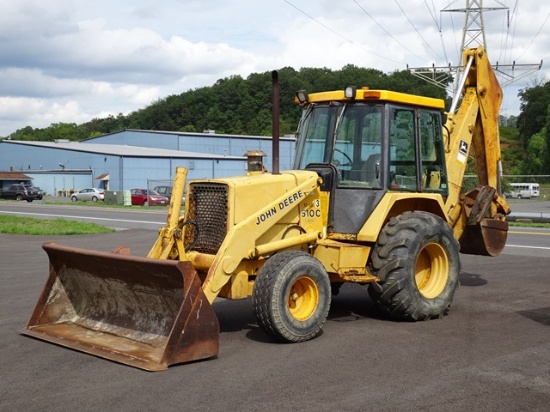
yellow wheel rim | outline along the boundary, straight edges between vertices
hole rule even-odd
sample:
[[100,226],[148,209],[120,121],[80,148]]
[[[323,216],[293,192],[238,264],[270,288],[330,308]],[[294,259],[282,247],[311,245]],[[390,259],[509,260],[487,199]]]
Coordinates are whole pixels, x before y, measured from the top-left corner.
[[297,279],[291,287],[288,296],[288,309],[293,318],[299,321],[304,321],[310,318],[314,313],[319,303],[319,291],[314,280],[309,277],[305,276]]
[[429,299],[437,298],[444,290],[448,280],[449,274],[449,262],[447,254],[441,245],[436,243],[428,243],[422,250],[416,262],[415,279],[418,289],[423,296]]

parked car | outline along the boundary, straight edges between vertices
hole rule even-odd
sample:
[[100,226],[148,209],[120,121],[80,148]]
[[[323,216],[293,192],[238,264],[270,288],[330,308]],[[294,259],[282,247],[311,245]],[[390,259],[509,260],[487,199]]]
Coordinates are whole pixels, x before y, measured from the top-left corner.
[[167,205],[170,203],[167,197],[160,194],[154,190],[140,189],[131,189],[131,201],[132,205],[147,206],[152,206]]
[[24,200],[31,202],[36,199],[41,199],[42,197],[41,193],[39,194],[34,187],[29,187],[22,184],[12,184],[6,188],[5,188],[0,191],[0,197],[8,199],[14,199],[19,201]]
[[[170,200],[172,192],[172,187],[170,186],[156,186],[153,190],[157,192],[161,195],[165,196]],[[182,205],[185,204],[185,194],[182,198]]]
[[29,185],[31,184],[26,184],[25,186],[27,190],[36,191],[38,195],[37,200],[42,200],[43,198],[43,191],[40,187]]
[[89,201],[96,202],[99,200],[104,200],[104,190],[96,188],[86,188],[72,194],[70,199],[74,202],[79,201]]

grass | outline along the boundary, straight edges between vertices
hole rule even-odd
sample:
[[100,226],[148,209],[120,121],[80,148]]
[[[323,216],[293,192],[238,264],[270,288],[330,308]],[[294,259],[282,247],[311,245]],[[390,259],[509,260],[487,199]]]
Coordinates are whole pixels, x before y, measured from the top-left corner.
[[168,210],[168,206],[142,206],[130,205],[110,204],[106,204],[102,201],[95,202],[87,201],[68,202],[60,201],[48,200],[44,200],[41,204],[56,205],[62,205],[85,206],[112,208],[135,209],[140,208],[145,211],[148,210]]
[[508,221],[509,225],[509,226],[522,227],[546,228],[550,228],[550,223],[539,223],[535,222],[515,221]]
[[9,216],[0,215],[0,233],[28,235],[66,235],[89,234],[108,233],[116,231],[110,228],[92,223],[86,223],[58,218],[60,219],[38,219],[25,217]]
[[99,207],[120,208],[129,208],[132,206],[128,205],[106,204],[102,201],[95,202],[89,201],[81,201],[73,202],[50,200],[45,200],[41,203],[52,205],[64,205],[87,206]]

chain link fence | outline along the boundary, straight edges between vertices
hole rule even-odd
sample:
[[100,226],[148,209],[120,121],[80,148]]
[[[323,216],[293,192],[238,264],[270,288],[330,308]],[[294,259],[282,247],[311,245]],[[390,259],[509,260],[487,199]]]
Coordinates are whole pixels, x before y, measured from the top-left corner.
[[[502,175],[502,193],[512,193],[512,188],[510,185],[513,183],[537,183],[539,186],[540,195],[538,197],[539,200],[550,200],[550,175]],[[473,189],[478,185],[477,175],[467,175],[464,177],[463,192]]]

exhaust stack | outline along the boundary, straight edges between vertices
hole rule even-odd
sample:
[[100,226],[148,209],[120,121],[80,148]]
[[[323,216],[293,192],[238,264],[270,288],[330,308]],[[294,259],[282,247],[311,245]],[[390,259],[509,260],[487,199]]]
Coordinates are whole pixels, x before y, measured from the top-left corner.
[[272,174],[280,174],[279,167],[279,111],[280,89],[279,81],[278,77],[278,73],[275,69],[272,73],[272,97],[273,101],[272,106]]

